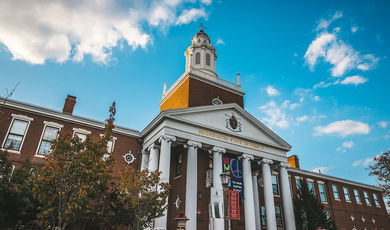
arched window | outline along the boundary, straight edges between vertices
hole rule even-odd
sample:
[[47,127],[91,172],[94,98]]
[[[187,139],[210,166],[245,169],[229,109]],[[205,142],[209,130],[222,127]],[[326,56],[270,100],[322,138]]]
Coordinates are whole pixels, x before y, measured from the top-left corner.
[[210,54],[206,53],[206,65],[210,66]]
[[200,64],[200,53],[198,53],[200,52],[196,53],[195,58],[195,64]]

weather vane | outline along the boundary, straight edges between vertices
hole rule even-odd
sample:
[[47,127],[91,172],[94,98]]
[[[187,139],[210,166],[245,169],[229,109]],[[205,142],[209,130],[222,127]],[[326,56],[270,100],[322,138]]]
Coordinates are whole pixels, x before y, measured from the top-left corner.
[[201,31],[203,29],[207,30],[207,29],[203,24],[201,21],[199,26]]

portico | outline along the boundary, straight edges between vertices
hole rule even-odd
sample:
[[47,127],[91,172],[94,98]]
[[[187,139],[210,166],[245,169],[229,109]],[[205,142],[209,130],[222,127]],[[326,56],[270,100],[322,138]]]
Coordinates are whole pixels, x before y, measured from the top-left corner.
[[[155,220],[153,229],[168,229],[168,216],[176,216],[179,209],[190,219],[187,223],[187,229],[196,230],[200,221],[207,221],[209,228],[215,230],[224,229],[223,212],[223,200],[218,200],[217,205],[211,204],[212,195],[209,190],[222,191],[222,186],[220,176],[222,172],[222,157],[227,154],[242,161],[243,188],[243,214],[240,219],[244,221],[245,229],[260,229],[260,209],[258,181],[258,169],[252,169],[252,165],[260,165],[264,193],[267,224],[267,229],[276,229],[276,222],[274,201],[271,178],[271,169],[279,169],[284,216],[285,229],[295,229],[294,219],[291,196],[286,168],[287,164],[286,152],[291,148],[288,144],[239,106],[235,104],[222,104],[164,111],[143,131],[145,135],[142,164],[143,168],[162,171],[161,180],[175,186],[176,180],[170,173],[176,166],[172,164],[172,149],[176,146],[183,146],[186,161],[184,170],[185,186],[183,193],[167,200],[180,199],[174,204],[180,204],[175,208],[170,208],[171,202],[167,203],[169,207],[164,216]],[[198,162],[202,159],[211,159],[207,170]],[[200,202],[208,202],[209,209],[204,210],[199,208]],[[204,182],[199,180],[205,174],[209,175]],[[207,195],[201,192],[203,187],[208,190]],[[236,126],[230,126],[233,118]],[[211,184],[207,188],[207,179]],[[184,204],[181,210],[180,203]],[[208,197],[207,201],[202,197]]]

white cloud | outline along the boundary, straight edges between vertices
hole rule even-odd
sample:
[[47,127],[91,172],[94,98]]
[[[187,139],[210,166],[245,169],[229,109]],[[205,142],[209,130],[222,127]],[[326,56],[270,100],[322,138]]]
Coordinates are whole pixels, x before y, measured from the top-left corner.
[[342,17],[343,15],[344,14],[340,11],[336,11],[338,12],[335,12],[335,14],[333,14],[331,18],[327,20],[325,19],[321,19],[316,29],[318,31],[323,30],[327,30],[330,25],[333,21]]
[[293,103],[291,104],[290,105],[290,109],[292,110],[301,106],[301,104],[299,103]]
[[216,44],[217,45],[225,45],[225,42],[220,38],[218,38]]
[[202,3],[208,5],[210,5],[212,2],[212,0],[201,0]]
[[357,32],[359,28],[357,27],[359,26],[352,26],[351,29],[352,34],[353,33]]
[[354,143],[353,141],[346,141],[344,142],[343,142],[342,146],[345,148],[349,148],[349,149],[353,147]]
[[376,123],[381,127],[385,129],[386,128],[389,126],[389,122],[383,121],[378,122]]
[[197,20],[200,18],[206,18],[207,15],[204,9],[203,8],[197,9],[194,8],[189,10],[184,10],[180,16],[178,18],[176,22],[176,25],[188,24],[189,23]]
[[330,168],[325,166],[321,166],[316,168],[315,168],[311,170],[312,172],[321,173],[321,174],[323,173],[327,173],[330,169]]
[[375,58],[372,54],[362,55],[351,46],[338,38],[340,29],[337,26],[330,34],[327,30],[331,22],[338,18],[342,17],[342,12],[336,12],[330,20],[321,19],[316,30],[318,33],[316,37],[309,46],[304,56],[306,62],[309,66],[311,71],[313,71],[316,64],[322,59],[326,62],[331,64],[331,75],[335,77],[339,77],[344,75],[347,72],[354,69],[358,69],[364,71],[374,68],[380,58]]
[[360,164],[362,160],[356,160],[358,161],[354,161],[352,165],[354,166],[352,167],[355,167],[359,165],[360,165]]
[[318,96],[314,96],[313,100],[314,98],[314,101],[319,101],[320,99],[320,97]]
[[366,134],[370,133],[370,128],[368,124],[356,121],[350,120],[344,120],[340,121],[337,121],[329,124],[325,126],[318,126],[314,127],[315,133],[315,135],[332,134],[336,134],[343,137],[355,134]]
[[271,101],[266,104],[258,108],[267,115],[261,120],[264,122],[270,126],[271,126],[271,128],[275,126],[281,128],[287,128],[289,125],[286,114],[272,99]]
[[307,121],[309,117],[307,115],[303,115],[305,116],[298,117],[295,119],[299,122],[302,122]]
[[360,84],[363,84],[368,81],[367,79],[358,75],[356,75],[354,76],[348,77],[343,80],[340,84],[345,85],[347,85],[352,84],[356,86]]
[[269,85],[268,85],[266,89],[266,94],[267,92],[268,96],[276,96],[280,95],[280,92],[273,87]]
[[326,88],[334,84],[332,83],[334,82],[330,82],[326,83],[325,81],[322,81],[318,83],[313,86],[313,89],[322,88]]
[[33,64],[43,64],[48,60],[61,63],[69,60],[82,61],[86,55],[91,56],[92,60],[99,63],[106,63],[113,59],[111,50],[116,47],[122,48],[127,46],[133,49],[144,48],[152,41],[151,35],[142,28],[145,27],[149,30],[155,28],[165,28],[177,24],[188,23],[201,17],[207,17],[204,9],[192,9],[192,5],[199,3],[188,2],[184,5],[184,0],[135,1],[105,0],[93,1],[85,0],[73,1],[59,0],[55,1],[37,0],[33,1],[17,0],[0,1],[0,42],[10,51],[13,60],[21,60]]
[[390,135],[385,135],[384,139],[386,139],[384,140],[390,139]]

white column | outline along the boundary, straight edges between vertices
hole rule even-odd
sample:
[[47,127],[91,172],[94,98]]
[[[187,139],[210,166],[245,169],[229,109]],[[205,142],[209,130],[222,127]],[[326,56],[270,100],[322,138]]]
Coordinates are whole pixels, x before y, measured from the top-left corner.
[[[213,187],[216,189],[221,190],[222,193],[223,187],[221,181],[220,175],[222,172],[222,154],[227,152],[226,151],[226,150],[222,148],[218,147],[213,147],[212,152],[213,150]],[[224,230],[224,219],[222,218],[214,218],[213,220],[214,226],[213,230]],[[222,217],[224,217],[225,213],[224,214],[222,209],[221,212],[223,213]],[[223,204],[223,199],[222,202],[222,207],[224,207]]]
[[[170,170],[171,150],[171,146],[172,142],[176,141],[176,138],[174,136],[166,135],[162,135],[159,140],[161,143],[160,152],[159,171],[161,171],[160,180],[160,182],[165,182],[169,183]],[[166,209],[163,216],[159,218],[158,217],[155,221],[154,229],[163,230],[167,229],[167,209]],[[166,201],[166,206],[167,202],[168,198]]]
[[201,147],[201,143],[189,140],[187,143],[188,149],[187,159],[186,188],[185,212],[185,214],[189,219],[186,224],[186,230],[196,230],[197,223],[196,219],[197,205],[197,194],[198,190],[197,185],[198,180],[197,179],[197,173],[198,175],[197,168],[198,167],[197,160],[198,155],[196,150]]
[[243,173],[244,195],[244,200],[245,222],[245,229],[248,230],[254,230],[256,229],[255,216],[254,197],[253,197],[252,176],[251,165],[251,161],[254,157],[252,155],[244,154],[242,155],[243,169]]
[[287,170],[288,164],[286,163],[280,163],[280,174],[282,202],[283,206],[284,215],[286,230],[294,230],[296,229],[294,213],[291,194],[290,192],[288,175]]
[[267,230],[275,230],[277,229],[276,222],[275,210],[273,193],[272,186],[271,176],[270,165],[274,162],[271,160],[267,159],[263,159],[262,162],[262,172],[264,187],[264,196],[266,212]]
[[142,170],[144,170],[148,168],[149,160],[149,153],[147,151],[143,151],[142,154],[141,169]]
[[148,159],[149,161],[148,168],[149,172],[155,171],[158,170],[159,156],[159,148],[156,144],[152,144],[149,148],[148,146],[148,150],[150,154]]
[[252,182],[254,201],[255,221],[256,226],[256,230],[261,230],[260,215],[259,199],[258,186],[258,172],[253,172],[252,175]]

